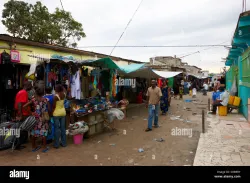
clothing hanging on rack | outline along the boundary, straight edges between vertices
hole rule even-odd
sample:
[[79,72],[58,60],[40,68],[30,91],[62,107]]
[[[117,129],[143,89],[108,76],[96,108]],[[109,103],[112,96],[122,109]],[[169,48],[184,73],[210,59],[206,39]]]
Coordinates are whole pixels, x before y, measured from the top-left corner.
[[80,71],[78,71],[75,73],[76,74],[72,76],[71,89],[71,96],[74,98],[79,100],[80,98],[81,100],[81,90],[80,75]]

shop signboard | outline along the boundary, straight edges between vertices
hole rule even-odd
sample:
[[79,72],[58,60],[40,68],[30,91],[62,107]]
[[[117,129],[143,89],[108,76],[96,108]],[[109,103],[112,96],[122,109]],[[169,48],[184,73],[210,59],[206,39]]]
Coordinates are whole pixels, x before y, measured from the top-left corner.
[[11,50],[10,52],[11,58],[11,62],[20,63],[20,59],[21,61],[20,57],[20,53],[16,50]]

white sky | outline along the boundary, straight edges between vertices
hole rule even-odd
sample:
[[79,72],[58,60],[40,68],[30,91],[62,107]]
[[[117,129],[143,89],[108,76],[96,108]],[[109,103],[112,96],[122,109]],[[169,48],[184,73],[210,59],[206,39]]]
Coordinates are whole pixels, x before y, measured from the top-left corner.
[[[203,45],[220,44],[223,42],[228,45],[231,41],[239,16],[242,10],[242,0],[144,0],[137,13],[119,43],[118,46],[133,45],[157,46],[170,45]],[[70,11],[75,19],[83,24],[83,27],[87,37],[82,39],[78,44],[79,49],[101,53],[110,54],[112,48],[79,48],[86,46],[114,46],[137,7],[141,0],[62,0],[65,11]],[[112,55],[124,58],[148,62],[150,57],[159,56],[180,56],[204,49],[206,48],[116,48]],[[220,72],[220,68],[224,66],[220,59],[227,56],[228,51],[222,47],[220,48],[216,47],[184,58],[183,61],[191,65],[195,65],[211,72]],[[41,0],[42,3],[48,7],[51,12],[57,7],[61,8],[60,0]],[[0,22],[0,33],[7,33],[3,25]],[[4,0],[0,2],[0,12],[3,8],[3,4],[8,0]],[[31,3],[37,2],[34,0],[24,0]],[[250,0],[247,0],[247,7],[250,7]]]

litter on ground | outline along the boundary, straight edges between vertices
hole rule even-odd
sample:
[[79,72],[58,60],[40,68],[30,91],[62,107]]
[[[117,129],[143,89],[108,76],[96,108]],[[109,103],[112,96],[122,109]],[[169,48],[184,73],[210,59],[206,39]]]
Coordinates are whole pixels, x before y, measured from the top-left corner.
[[163,142],[166,141],[162,138],[158,139],[154,139],[155,141],[159,142]]
[[144,149],[140,148],[139,147],[138,152],[144,152]]

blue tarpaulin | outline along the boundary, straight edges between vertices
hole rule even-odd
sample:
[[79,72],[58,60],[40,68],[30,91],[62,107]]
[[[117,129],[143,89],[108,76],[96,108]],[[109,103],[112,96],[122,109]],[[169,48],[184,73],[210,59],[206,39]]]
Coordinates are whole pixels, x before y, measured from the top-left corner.
[[123,72],[128,73],[133,72],[137,70],[142,68],[145,64],[145,63],[141,64],[132,64],[123,66],[119,66],[119,70],[121,70]]

